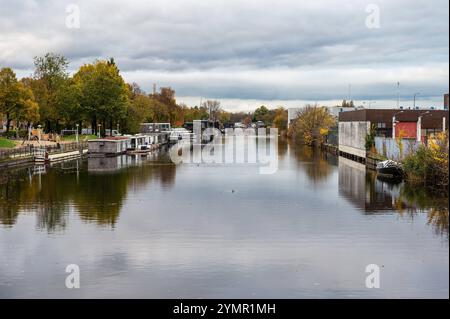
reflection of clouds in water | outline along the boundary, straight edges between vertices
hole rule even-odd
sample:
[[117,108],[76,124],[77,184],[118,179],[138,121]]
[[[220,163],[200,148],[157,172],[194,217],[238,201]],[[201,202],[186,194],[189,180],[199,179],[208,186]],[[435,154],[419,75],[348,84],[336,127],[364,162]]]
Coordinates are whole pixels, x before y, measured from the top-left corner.
[[[27,215],[21,214],[13,228],[0,228],[0,296],[107,297],[244,297],[440,297],[448,295],[448,243],[440,244],[427,226],[430,217],[425,214],[415,214],[413,219],[406,220],[393,213],[392,199],[402,195],[401,188],[380,184],[351,167],[343,175],[331,174],[319,183],[320,188],[313,188],[310,176],[305,168],[316,164],[310,153],[301,158],[289,147],[286,157],[280,160],[280,171],[267,177],[244,167],[213,167],[189,165],[156,166],[150,163],[105,174],[86,174],[86,162],[79,175],[78,186],[73,186],[74,176],[68,173],[51,188],[52,170],[42,177],[42,192],[23,202],[28,205]],[[37,216],[33,212],[31,199],[39,205],[49,198],[55,203],[70,203],[64,231],[50,234],[34,230]],[[383,264],[383,289],[375,291],[364,288],[365,266],[371,263]],[[70,263],[79,264],[81,271],[81,289],[76,292],[64,288],[64,267]],[[171,188],[165,187],[157,174],[165,175],[165,169],[172,178]],[[378,209],[377,201],[392,204],[390,209]],[[25,192],[13,196],[20,199],[27,192],[33,193],[34,188],[26,188]],[[361,188],[350,188],[354,181]],[[366,195],[373,199],[366,203]],[[412,266],[405,272],[405,264]],[[25,212],[23,205],[17,211]],[[339,161],[339,174],[343,163]]]

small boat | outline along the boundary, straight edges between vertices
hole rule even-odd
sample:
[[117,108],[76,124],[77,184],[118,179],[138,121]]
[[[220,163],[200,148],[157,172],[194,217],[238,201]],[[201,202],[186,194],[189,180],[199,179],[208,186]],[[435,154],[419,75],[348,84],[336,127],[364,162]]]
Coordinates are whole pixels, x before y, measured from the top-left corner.
[[385,161],[379,162],[376,167],[377,172],[381,177],[390,178],[396,178],[394,179],[402,178],[404,174],[403,169],[401,164],[391,160],[387,160]]

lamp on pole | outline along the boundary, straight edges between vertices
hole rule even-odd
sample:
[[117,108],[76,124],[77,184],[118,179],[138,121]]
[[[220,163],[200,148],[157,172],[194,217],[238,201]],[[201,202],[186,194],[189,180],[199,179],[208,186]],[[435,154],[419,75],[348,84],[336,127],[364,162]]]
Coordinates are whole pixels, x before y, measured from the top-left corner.
[[119,131],[119,127],[120,127],[119,123],[117,123],[117,134],[120,135]]
[[417,127],[416,132],[417,130],[417,141],[421,142],[421,131],[422,117],[428,115],[433,115],[428,111],[426,111],[418,116]]
[[41,139],[41,126],[39,123],[38,128],[38,140],[40,143]]
[[420,94],[421,93],[414,93],[414,96],[413,101],[414,99],[413,105],[413,109],[417,108],[416,107],[416,96]]
[[79,130],[78,132],[79,128],[79,124],[76,124],[76,141],[78,144],[79,140],[79,136],[78,134]]
[[401,111],[400,111],[394,114],[392,120],[392,138],[395,139],[395,135],[396,121],[396,115],[397,115],[404,112],[403,110]]
[[98,124],[98,138],[102,137],[101,136],[101,124]]

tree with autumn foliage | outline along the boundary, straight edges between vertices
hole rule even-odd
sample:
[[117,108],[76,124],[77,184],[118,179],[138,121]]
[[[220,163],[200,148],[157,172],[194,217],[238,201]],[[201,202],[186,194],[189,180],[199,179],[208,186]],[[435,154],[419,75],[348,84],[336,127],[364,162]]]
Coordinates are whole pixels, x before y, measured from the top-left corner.
[[288,113],[286,109],[282,107],[278,107],[274,112],[274,116],[272,122],[272,126],[276,128],[281,131],[286,131],[287,129],[287,127]]
[[403,160],[403,165],[408,181],[422,182],[429,185],[441,187],[448,187],[449,175],[449,138],[448,131],[438,133],[433,137],[429,138],[428,145],[420,145],[417,151],[410,154]]
[[21,122],[26,122],[28,128],[32,122],[37,122],[39,119],[39,106],[35,99],[32,89],[28,85],[26,81],[18,81],[14,72],[9,68],[3,68],[0,72],[0,112],[6,115],[6,132],[9,132],[11,121],[15,120],[17,125]]
[[297,112],[297,117],[291,125],[289,135],[302,142],[307,145],[313,146],[317,146],[323,143],[329,129],[336,124],[336,119],[332,116],[327,108],[323,106],[311,105],[307,105]]

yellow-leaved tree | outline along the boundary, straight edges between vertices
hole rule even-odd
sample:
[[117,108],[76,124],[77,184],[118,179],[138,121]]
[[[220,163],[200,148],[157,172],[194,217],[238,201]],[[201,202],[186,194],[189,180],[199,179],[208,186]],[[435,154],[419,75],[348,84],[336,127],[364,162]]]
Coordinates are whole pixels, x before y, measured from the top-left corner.
[[323,143],[326,135],[328,134],[328,130],[336,124],[336,119],[332,116],[327,108],[323,106],[311,105],[307,105],[299,111],[296,118],[290,128],[290,136],[291,136],[307,145],[315,145],[317,146]]

